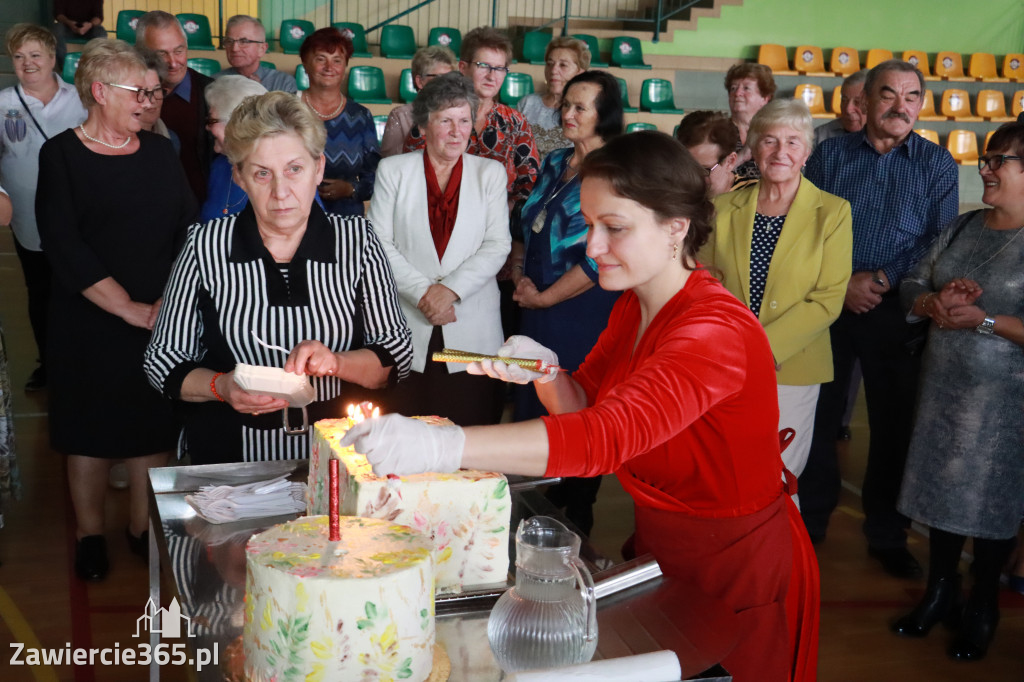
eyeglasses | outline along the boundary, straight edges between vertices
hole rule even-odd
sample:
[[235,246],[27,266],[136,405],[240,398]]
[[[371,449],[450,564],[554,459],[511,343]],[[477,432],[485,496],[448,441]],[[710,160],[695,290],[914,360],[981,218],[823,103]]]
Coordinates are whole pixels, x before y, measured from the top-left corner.
[[1022,161],[1022,157],[1013,155],[998,154],[1000,155],[983,156],[978,159],[978,163],[979,171],[984,170],[987,165],[992,172],[998,171],[1005,161],[1011,160]]
[[207,127],[215,125],[221,122],[223,120],[217,118],[207,117],[205,120],[205,124]]
[[472,62],[478,68],[490,72],[495,72],[499,75],[507,75],[510,71],[507,66],[494,66],[484,62]]
[[706,176],[710,177],[713,172],[722,164],[720,162],[715,164],[711,168],[706,167],[702,167],[706,175]]
[[419,77],[423,80],[427,81],[445,74],[424,74]]
[[223,48],[228,49],[236,45],[242,48],[247,48],[251,45],[257,45],[266,44],[266,41],[257,41],[244,38],[237,39],[225,38],[221,41]]
[[105,85],[116,88],[131,91],[136,93],[136,98],[138,103],[144,103],[147,99],[152,103],[161,102],[164,98],[165,92],[162,87],[158,87],[151,90],[147,90],[139,87],[107,82]]

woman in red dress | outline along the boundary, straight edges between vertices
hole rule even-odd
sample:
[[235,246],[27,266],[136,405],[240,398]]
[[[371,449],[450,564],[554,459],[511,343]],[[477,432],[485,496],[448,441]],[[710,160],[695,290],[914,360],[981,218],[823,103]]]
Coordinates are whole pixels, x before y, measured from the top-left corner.
[[[636,506],[636,550],[654,554],[666,575],[689,581],[734,608],[742,627],[736,648],[722,662],[737,681],[815,680],[819,599],[817,566],[806,535],[782,482],[775,372],[769,343],[757,319],[695,260],[694,255],[706,241],[713,221],[713,207],[707,199],[703,170],[676,141],[661,133],[641,132],[619,137],[588,156],[582,164],[581,206],[589,227],[587,255],[597,261],[602,288],[623,291],[599,340],[577,373],[531,372],[513,364],[485,361],[470,366],[472,371],[519,383],[532,381],[551,416],[532,421],[481,427],[433,427],[393,414],[356,426],[343,442],[366,454],[378,474],[452,471],[462,467],[529,475],[592,476],[615,472]],[[498,355],[535,358],[557,367],[555,354],[526,337],[510,337]]]

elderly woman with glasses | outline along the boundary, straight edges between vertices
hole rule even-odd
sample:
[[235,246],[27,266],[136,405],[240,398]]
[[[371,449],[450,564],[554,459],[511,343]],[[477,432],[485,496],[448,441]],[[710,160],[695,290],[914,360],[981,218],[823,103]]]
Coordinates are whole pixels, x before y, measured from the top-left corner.
[[308,458],[311,437],[299,427],[303,417],[283,399],[245,390],[236,378],[237,364],[275,367],[309,379],[316,395],[306,408],[310,421],[343,415],[347,403],[370,397],[362,389],[379,389],[405,376],[411,356],[409,333],[383,249],[363,217],[328,215],[314,200],[325,171],[325,130],[318,117],[290,93],[276,91],[243,100],[234,110],[224,132],[224,149],[237,182],[250,201],[240,213],[192,228],[174,267],[143,366],[153,386],[179,406],[184,420],[183,447],[195,464]]
[[50,304],[48,349],[50,442],[53,449],[68,456],[68,477],[77,524],[76,572],[81,579],[101,580],[108,570],[104,528],[104,494],[112,462],[125,459],[130,476],[131,512],[126,534],[132,550],[145,556],[148,521],[146,469],[165,464],[177,438],[170,404],[151,389],[142,370],[142,360],[177,250],[196,211],[196,202],[169,140],[142,130],[142,118],[158,96],[158,88],[146,87],[147,64],[126,42],[98,38],[85,47],[74,82],[89,115],[83,123],[51,138],[40,151],[36,213],[42,239],[55,277]]
[[[507,176],[506,189],[509,209],[528,197],[536,181],[539,170],[539,156],[530,125],[523,114],[500,102],[498,98],[512,58],[512,43],[506,35],[491,27],[480,27],[469,32],[462,40],[459,71],[471,80],[478,101],[466,151],[470,154],[498,161],[504,166]],[[415,125],[410,132],[404,150],[411,151],[426,147],[425,130]]]
[[210,117],[206,120],[206,128],[214,137],[214,149],[217,153],[211,165],[208,186],[207,198],[202,206],[199,221],[203,222],[235,214],[241,211],[248,203],[247,195],[233,180],[231,163],[224,154],[224,137],[226,126],[235,108],[247,97],[265,94],[268,90],[260,83],[240,75],[227,75],[216,79],[204,92]]
[[387,409],[408,414],[443,414],[459,424],[495,423],[500,416],[500,401],[492,381],[466,374],[464,365],[431,362],[432,353],[445,347],[481,353],[500,345],[502,335],[495,275],[505,262],[511,243],[505,199],[505,175],[499,163],[468,154],[466,149],[478,105],[472,82],[460,73],[449,73],[432,80],[418,93],[413,110],[414,123],[424,134],[425,150],[383,159],[378,173],[378,188],[370,207],[369,218],[383,245],[398,285],[402,308],[411,328],[414,352],[411,377],[396,388]]
[[840,316],[851,271],[852,245],[851,207],[847,201],[818,189],[803,176],[801,171],[813,148],[813,123],[807,107],[799,100],[772,100],[752,117],[747,138],[760,173],[759,183],[715,197],[716,226],[698,259],[721,272],[723,284],[755,314],[763,325],[772,348],[778,385],[779,429],[794,428],[795,437],[783,454],[783,463],[795,477],[803,471],[809,453],[820,384],[833,380],[833,366],[829,326]]
[[[915,422],[898,504],[898,511],[929,527],[929,568],[927,590],[915,609],[895,622],[893,628],[900,635],[923,638],[937,622],[959,626],[947,652],[956,660],[973,661],[984,657],[998,625],[1000,577],[1019,531],[1024,490],[1024,441],[1021,437],[1021,408],[1024,396],[1024,243],[1024,123],[1003,124],[992,136],[979,164],[984,189],[981,201],[992,207],[962,214],[941,232],[929,252],[903,280],[899,292],[909,322],[928,321]],[[966,604],[961,605],[960,557],[967,538],[972,538],[972,585]]]
[[[457,69],[457,59],[450,49],[440,45],[432,45],[418,49],[410,63],[414,89],[419,92],[429,80]],[[394,108],[388,115],[381,141],[381,156],[385,157],[401,154],[406,139],[413,125],[412,114],[413,104],[410,102]]]
[[739,141],[739,131],[726,114],[718,111],[693,111],[684,116],[675,133],[676,139],[680,141],[705,171],[709,196],[713,198],[738,187],[734,186],[735,177],[734,173],[737,163],[738,155],[736,151]]

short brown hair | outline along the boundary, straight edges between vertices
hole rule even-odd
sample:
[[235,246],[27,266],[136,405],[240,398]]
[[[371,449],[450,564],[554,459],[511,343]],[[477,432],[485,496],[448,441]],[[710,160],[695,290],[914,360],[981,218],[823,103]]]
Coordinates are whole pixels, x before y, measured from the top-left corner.
[[330,54],[340,51],[345,57],[346,61],[350,60],[354,50],[353,42],[346,34],[333,27],[328,27],[319,29],[307,37],[300,48],[300,59],[308,70],[307,59],[312,57],[316,52],[320,51]]
[[292,94],[280,91],[273,91],[262,95],[247,97],[235,108],[225,128],[224,143],[225,153],[232,165],[239,168],[252,151],[258,141],[266,137],[291,133],[298,135],[312,158],[318,159],[325,149],[326,133],[324,125],[307,106]]
[[992,135],[988,142],[987,150],[1004,150],[1012,152],[1013,155],[1024,157],[1024,123],[1016,122],[1011,122],[1000,126]]
[[12,57],[26,42],[33,41],[39,42],[52,56],[56,54],[56,41],[53,33],[45,28],[29,23],[19,23],[14,25],[6,32],[5,43],[8,55]]
[[683,243],[684,255],[693,257],[706,242],[711,232],[714,218],[714,206],[708,198],[704,170],[678,141],[664,133],[646,130],[619,136],[610,140],[602,147],[588,154],[581,165],[580,178],[596,177],[606,180],[617,195],[630,199],[651,210],[660,222],[677,218],[689,218],[690,226]]
[[739,131],[726,113],[716,111],[702,110],[692,112],[683,117],[675,133],[675,138],[687,148],[693,147],[706,143],[713,144],[719,148],[719,156],[723,158],[736,150],[739,145]]
[[581,71],[587,71],[590,65],[592,56],[587,43],[571,36],[560,36],[550,41],[547,46],[545,52],[545,62],[555,49],[563,49],[571,51],[574,55],[577,66]]
[[730,67],[725,78],[725,87],[727,91],[735,81],[749,78],[756,81],[760,95],[767,99],[771,99],[777,91],[771,68],[762,64],[750,63],[741,63]]
[[428,70],[436,64],[447,64],[453,70],[457,69],[458,65],[458,61],[454,54],[449,48],[439,45],[432,45],[418,49],[414,55],[411,62],[411,68],[413,75],[425,76]]
[[505,33],[491,27],[484,26],[471,30],[462,40],[460,51],[460,60],[469,63],[474,62],[476,53],[481,49],[487,48],[506,53],[506,66],[511,63],[513,52],[512,42]]

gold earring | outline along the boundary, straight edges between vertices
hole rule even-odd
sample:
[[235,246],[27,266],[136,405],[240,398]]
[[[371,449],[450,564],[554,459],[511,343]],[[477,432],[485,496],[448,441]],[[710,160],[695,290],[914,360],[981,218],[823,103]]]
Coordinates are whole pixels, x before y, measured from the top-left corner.
[[679,245],[678,243],[674,243],[673,245],[672,260],[676,260],[678,256]]

